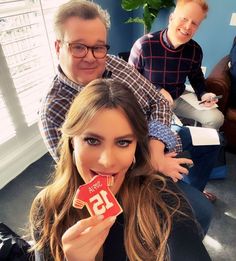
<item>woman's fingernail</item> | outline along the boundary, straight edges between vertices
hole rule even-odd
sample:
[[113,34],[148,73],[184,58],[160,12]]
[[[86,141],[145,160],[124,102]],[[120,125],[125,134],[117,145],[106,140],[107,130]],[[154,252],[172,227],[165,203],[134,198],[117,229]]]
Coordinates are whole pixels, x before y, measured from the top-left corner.
[[104,216],[102,215],[100,215],[98,216],[97,217],[98,220],[103,220],[104,218]]
[[116,216],[112,216],[108,218],[110,219],[108,220],[110,223],[114,223],[116,219]]

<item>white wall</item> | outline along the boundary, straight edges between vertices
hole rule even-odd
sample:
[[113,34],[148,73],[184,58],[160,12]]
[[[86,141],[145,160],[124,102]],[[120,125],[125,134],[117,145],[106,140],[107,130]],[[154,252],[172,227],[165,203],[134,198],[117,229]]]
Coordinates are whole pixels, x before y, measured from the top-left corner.
[[35,131],[35,136],[30,139],[24,143],[20,146],[16,146],[15,149],[3,156],[3,158],[1,155],[0,174],[0,189],[1,189],[8,183],[20,174],[26,168],[32,163],[42,157],[47,151],[40,134]]

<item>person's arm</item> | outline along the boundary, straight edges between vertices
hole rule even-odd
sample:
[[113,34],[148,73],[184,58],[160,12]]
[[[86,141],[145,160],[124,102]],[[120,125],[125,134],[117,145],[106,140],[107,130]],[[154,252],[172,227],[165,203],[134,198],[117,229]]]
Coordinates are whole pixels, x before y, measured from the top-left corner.
[[61,128],[68,110],[75,97],[80,90],[80,86],[78,86],[65,77],[65,76],[61,70],[60,66],[58,66],[58,72],[53,81],[45,96],[43,96],[41,101],[41,105],[39,109],[39,118],[38,122],[41,135],[48,150],[55,161],[58,161],[58,157],[59,155],[57,149],[61,134],[60,128]]
[[[39,119],[38,123],[41,135],[46,146],[51,155],[55,161],[58,161],[58,153],[57,149],[59,141],[61,137],[61,133],[60,129],[64,121],[67,112],[73,100],[74,96],[71,94],[70,96],[63,93],[56,89],[59,83],[54,80],[53,84],[53,88],[51,90],[47,95],[42,102],[39,112]],[[56,86],[55,91],[54,86]]]
[[168,100],[170,106],[173,106],[174,102],[174,101],[170,93],[163,88],[159,90],[161,91],[160,92],[166,99],[167,100]]
[[202,50],[199,45],[199,49],[197,49],[194,60],[191,72],[188,77],[191,85],[193,88],[196,94],[199,101],[208,101],[204,103],[201,106],[210,107],[217,103],[218,101],[217,99],[213,99],[213,97],[217,96],[213,93],[207,93],[206,90],[205,80],[201,67],[202,59],[203,55]]
[[203,56],[203,53],[201,48],[195,41],[194,43],[194,54],[192,58],[193,62],[192,63],[192,67],[191,71],[188,76],[189,81],[197,96],[198,100],[201,100],[201,96],[205,94],[206,92],[206,88],[204,75],[201,68]]
[[59,128],[55,122],[46,115],[40,117],[38,123],[39,129],[42,137],[47,149],[55,161],[57,162],[58,160],[57,148],[61,135]]
[[142,41],[145,39],[143,39],[145,36],[137,40],[136,41],[133,45],[131,49],[128,61],[129,64],[136,68],[136,70],[138,70],[140,74],[144,75],[144,61],[142,51]]
[[161,93],[157,91],[156,87],[143,76],[132,66],[125,62],[125,61],[114,56],[109,55],[107,61],[107,69],[112,71],[112,78],[116,79],[124,83],[132,90],[136,97],[142,109],[149,124],[149,132],[150,136],[164,143],[166,150],[171,151],[176,150],[181,152],[181,145],[180,141],[177,137],[177,134],[171,131],[170,130],[171,123],[172,117],[172,112],[168,102]]
[[173,181],[176,182],[182,179],[184,173],[184,175],[188,174],[188,170],[184,167],[180,165],[182,164],[192,164],[192,160],[185,158],[176,158],[177,153],[173,152],[169,153],[164,153],[164,151],[165,147],[163,143],[157,140],[152,139],[151,138],[150,143],[151,161],[154,168],[165,175],[172,178]]
[[113,73],[111,77],[125,83],[134,93],[148,121],[151,151],[152,163],[155,169],[160,171],[165,175],[172,177],[173,180],[182,179],[182,174],[187,174],[188,170],[179,165],[182,163],[190,163],[189,159],[181,158],[178,159],[174,158],[174,154],[169,154],[165,152],[178,152],[182,151],[182,146],[180,138],[176,133],[171,131],[170,127],[171,125],[172,113],[168,102],[153,85],[132,66],[128,64],[123,60],[113,56],[109,55],[107,62],[107,69]]

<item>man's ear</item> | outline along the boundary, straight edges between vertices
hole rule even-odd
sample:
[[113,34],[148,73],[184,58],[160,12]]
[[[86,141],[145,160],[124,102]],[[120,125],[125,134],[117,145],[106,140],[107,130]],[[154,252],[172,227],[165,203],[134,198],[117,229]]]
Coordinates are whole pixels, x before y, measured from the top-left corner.
[[58,57],[59,57],[59,53],[61,46],[61,41],[60,40],[56,40],[54,44],[57,56]]
[[171,22],[172,21],[174,17],[174,13],[172,12],[169,16],[169,22]]

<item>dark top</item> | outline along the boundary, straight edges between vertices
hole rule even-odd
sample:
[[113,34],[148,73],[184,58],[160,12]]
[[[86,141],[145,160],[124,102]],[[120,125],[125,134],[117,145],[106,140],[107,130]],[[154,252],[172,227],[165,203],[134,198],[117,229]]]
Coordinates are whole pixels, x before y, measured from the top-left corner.
[[174,49],[167,45],[167,43],[164,38],[166,30],[147,34],[143,36],[136,41],[131,50],[129,61],[135,68],[159,89],[163,88],[169,92],[174,100],[176,99],[184,93],[186,80],[187,76],[196,94],[199,99],[205,92],[205,80],[201,68],[202,59],[203,55],[202,50],[198,43],[192,39],[186,43]]
[[[193,221],[187,220],[186,219],[181,222],[175,222],[171,234],[168,240],[168,244],[170,252],[170,261],[207,261],[211,260],[203,244],[200,236]],[[119,215],[116,222],[112,227],[104,245],[104,261],[124,261],[128,260],[125,251],[123,243],[123,215]]]
[[[189,216],[186,217],[177,213],[174,215],[172,229],[168,240],[168,244],[170,256],[170,261],[209,261],[211,260],[202,242],[202,236],[199,230],[195,221],[192,217],[192,211],[190,207],[184,203],[182,211]],[[128,259],[126,255],[125,248],[123,243],[124,233],[124,224],[123,213],[117,217],[115,224],[111,228],[108,236],[103,246],[103,261],[127,261]],[[40,253],[36,252],[36,261],[49,261],[53,260],[50,255],[51,254],[47,246],[44,250],[44,258],[42,252]],[[166,192],[162,197],[164,201],[168,204],[173,206],[174,202]],[[169,189],[178,193],[181,193],[172,181],[167,183]],[[37,231],[35,234],[36,241],[37,239]],[[183,197],[181,200],[185,201]]]

